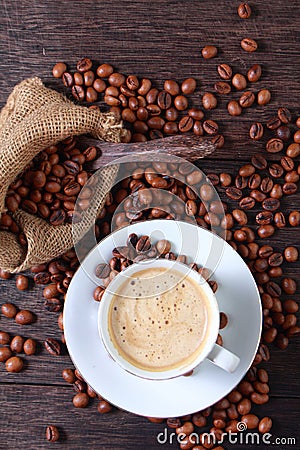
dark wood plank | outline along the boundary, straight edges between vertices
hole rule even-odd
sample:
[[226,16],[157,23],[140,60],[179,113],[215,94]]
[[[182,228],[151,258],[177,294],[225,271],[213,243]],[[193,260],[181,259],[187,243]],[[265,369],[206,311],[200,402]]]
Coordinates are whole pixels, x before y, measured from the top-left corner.
[[[75,409],[72,404],[72,387],[50,387],[1,385],[0,390],[0,407],[1,415],[0,446],[1,450],[24,449],[44,449],[49,445],[45,439],[45,428],[49,425],[56,425],[61,433],[61,438],[54,446],[69,450],[90,449],[116,450],[147,449],[151,450],[160,448],[169,449],[178,447],[173,430],[166,428],[166,423],[156,424],[150,423],[147,419],[128,413],[115,410],[105,415],[100,415],[97,411],[97,400],[93,400],[86,409]],[[295,427],[300,413],[299,401],[294,399],[284,399],[272,398],[268,404],[256,409],[260,418],[271,415],[274,419],[271,442],[277,438],[284,437],[299,439],[299,429]],[[226,444],[226,448],[242,450],[253,447],[240,444],[238,446]],[[264,449],[269,447],[260,444],[257,448]],[[200,431],[209,432],[208,426]]]

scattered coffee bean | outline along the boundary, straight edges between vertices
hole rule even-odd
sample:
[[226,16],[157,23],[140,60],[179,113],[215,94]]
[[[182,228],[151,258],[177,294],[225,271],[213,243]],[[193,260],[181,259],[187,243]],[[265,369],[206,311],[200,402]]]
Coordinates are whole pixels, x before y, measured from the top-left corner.
[[22,336],[15,336],[12,340],[10,344],[10,349],[14,352],[18,353],[22,353],[25,340]]
[[101,400],[98,404],[98,405],[97,409],[100,414],[104,414],[108,413],[112,411],[112,405],[108,402],[105,400]]
[[217,47],[216,47],[212,45],[208,45],[204,47],[203,47],[201,52],[204,59],[210,59],[217,56],[217,51],[218,53]]
[[35,340],[31,339],[26,339],[23,346],[24,353],[29,356],[32,355],[34,355],[36,352],[37,345]]
[[31,311],[27,310],[21,310],[16,314],[15,318],[15,322],[18,324],[23,325],[29,325],[36,321],[36,317]]
[[260,78],[262,73],[262,69],[260,65],[259,64],[255,64],[249,69],[247,73],[247,77],[249,82],[257,82]]
[[1,311],[4,316],[8,318],[14,318],[16,315],[18,311],[18,309],[15,304],[9,303],[3,303],[1,307]]
[[292,118],[291,112],[286,108],[285,107],[281,107],[280,109],[279,107],[277,114],[278,112],[278,117],[282,123],[287,124],[291,122]]
[[238,13],[239,17],[243,19],[246,19],[250,18],[251,14],[251,8],[249,4],[247,3],[241,3],[238,7]]
[[0,347],[0,362],[5,362],[10,358],[11,358],[13,354],[10,348],[8,347]]
[[259,91],[257,95],[257,101],[258,105],[265,105],[270,102],[271,98],[271,94],[269,90],[267,89],[263,89]]
[[247,52],[253,52],[257,50],[258,46],[257,42],[254,40],[249,38],[245,38],[241,41],[241,45],[242,49],[246,51]]
[[6,364],[6,369],[7,371],[12,373],[16,373],[20,372],[23,368],[24,364],[22,359],[20,357],[16,356],[13,356],[6,360],[5,366]]
[[225,80],[230,80],[232,76],[232,68],[227,64],[220,64],[217,69],[218,72],[221,78]]
[[52,338],[49,338],[45,340],[44,344],[45,348],[51,355],[58,356],[61,354],[61,350],[60,345],[58,341]]
[[52,425],[46,427],[46,438],[48,442],[55,442],[59,440],[59,432],[57,427]]
[[89,402],[89,397],[86,393],[82,392],[78,392],[73,398],[73,405],[77,408],[84,408],[88,406]]
[[257,122],[253,124],[252,124],[250,128],[249,134],[251,139],[255,140],[259,140],[263,137],[264,129],[263,131],[263,126],[261,123]]
[[227,108],[227,109],[230,115],[233,116],[239,116],[242,112],[242,108],[238,102],[234,100],[232,100],[228,103]]
[[64,73],[65,71],[66,73],[67,68],[66,64],[63,62],[57,62],[53,67],[52,72],[54,77],[57,78],[61,78]]

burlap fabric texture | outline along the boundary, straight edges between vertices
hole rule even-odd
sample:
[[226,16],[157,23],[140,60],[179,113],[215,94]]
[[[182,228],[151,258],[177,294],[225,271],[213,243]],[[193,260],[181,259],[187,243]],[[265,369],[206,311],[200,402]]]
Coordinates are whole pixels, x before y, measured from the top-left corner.
[[[104,113],[74,104],[56,91],[46,88],[40,79],[36,77],[23,81],[14,88],[0,114],[0,218],[5,209],[5,199],[8,187],[38,153],[49,146],[54,145],[70,136],[85,134],[90,134],[101,140],[119,143],[123,129],[112,113]],[[16,235],[6,231],[0,231],[0,267],[5,270],[14,273],[22,271],[35,265],[54,259],[73,246],[74,242],[79,240],[90,227],[92,218],[88,215],[84,219],[79,225],[74,234],[71,223],[54,227],[42,219],[27,213],[19,209],[14,214],[14,218],[25,234],[28,244],[27,249],[22,248]],[[97,186],[94,193],[94,201],[93,208],[87,213],[93,215],[102,209],[106,196],[113,184],[118,168],[114,166],[110,166],[103,169]]]

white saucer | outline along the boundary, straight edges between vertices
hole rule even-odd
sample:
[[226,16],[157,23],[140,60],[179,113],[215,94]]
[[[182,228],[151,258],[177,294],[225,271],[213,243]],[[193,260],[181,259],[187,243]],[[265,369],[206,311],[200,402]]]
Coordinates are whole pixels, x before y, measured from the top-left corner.
[[[74,276],[68,290],[64,311],[64,332],[69,353],[75,365],[92,388],[117,407],[143,416],[160,417],[177,417],[201,410],[213,404],[232,390],[243,377],[251,364],[258,347],[261,331],[262,316],[260,298],[255,282],[250,271],[240,256],[221,238],[206,230],[188,223],[166,220],[154,220],[134,224],[116,231],[99,243],[88,255]],[[190,262],[194,261],[214,271],[212,278],[219,284],[216,296],[220,310],[227,314],[229,321],[227,326],[220,332],[223,338],[224,347],[236,354],[240,359],[240,364],[234,373],[228,373],[206,360],[195,370],[192,376],[160,381],[153,381],[136,377],[125,371],[109,357],[99,336],[97,320],[99,303],[93,300],[93,291],[100,281],[95,275],[96,265],[112,258],[111,252],[114,247],[125,245],[129,233],[151,236],[152,243],[164,237],[172,242],[172,251],[189,256]]]

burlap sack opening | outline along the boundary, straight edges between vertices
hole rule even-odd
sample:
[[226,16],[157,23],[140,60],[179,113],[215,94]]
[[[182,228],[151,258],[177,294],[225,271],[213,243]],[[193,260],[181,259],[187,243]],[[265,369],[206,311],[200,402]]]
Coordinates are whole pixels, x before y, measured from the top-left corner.
[[[36,77],[23,81],[14,88],[0,114],[0,218],[5,209],[5,198],[9,186],[25,167],[40,151],[69,137],[88,133],[99,139],[112,142],[119,142],[123,131],[121,125],[112,113],[103,113],[80,106],[75,105],[57,92],[45,87],[40,79]],[[72,231],[72,225],[53,226],[44,220],[18,209],[13,217],[24,231],[28,243],[27,250],[21,247],[15,234],[5,231],[0,231],[0,268],[13,273],[22,271],[34,265],[46,262],[57,257],[74,245],[74,238]],[[94,199],[93,214],[102,208],[107,194],[112,187],[118,167],[114,166],[104,168],[101,185],[97,189]],[[90,227],[92,217],[85,217],[74,237],[79,240]]]

